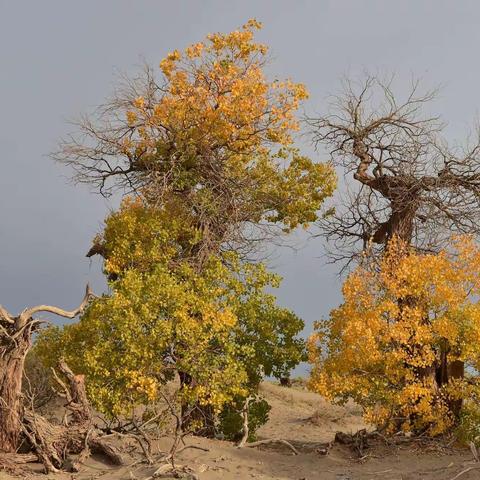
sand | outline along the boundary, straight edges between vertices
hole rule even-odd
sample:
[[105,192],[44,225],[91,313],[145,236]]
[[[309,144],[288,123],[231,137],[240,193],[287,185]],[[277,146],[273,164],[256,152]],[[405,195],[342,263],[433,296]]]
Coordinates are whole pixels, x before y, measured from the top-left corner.
[[[365,426],[362,421],[360,409],[352,403],[344,407],[332,406],[319,396],[300,387],[286,388],[270,383],[264,383],[261,388],[263,394],[272,406],[269,422],[257,432],[260,439],[273,438],[284,439],[292,443],[299,452],[296,456],[284,445],[264,445],[259,447],[238,449],[230,442],[200,438],[188,438],[186,442],[209,450],[188,449],[180,454],[177,461],[179,465],[188,465],[200,480],[221,480],[246,479],[269,480],[273,479],[312,480],[450,480],[460,473],[460,480],[480,479],[480,468],[476,469],[471,452],[467,449],[456,446],[446,448],[422,447],[411,445],[388,447],[381,442],[365,451],[365,456],[361,459],[346,446],[335,445],[325,454],[325,445],[332,441],[337,431],[354,433]],[[27,478],[35,479],[82,480],[100,479],[125,480],[145,480],[160,466],[141,463],[141,457],[134,454],[128,458],[130,465],[119,467],[108,466],[102,458],[94,456],[87,460],[83,470],[77,474],[59,474],[46,476],[39,473],[29,474]],[[155,447],[164,451],[168,449],[171,440],[164,438]],[[10,479],[9,475],[0,473],[0,479]],[[41,472],[41,466],[33,466],[37,472]]]

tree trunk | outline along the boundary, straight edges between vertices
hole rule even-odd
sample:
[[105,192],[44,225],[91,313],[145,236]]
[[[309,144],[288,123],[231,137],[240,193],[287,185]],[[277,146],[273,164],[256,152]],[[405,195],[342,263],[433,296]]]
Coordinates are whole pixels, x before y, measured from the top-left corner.
[[391,213],[387,221],[380,225],[380,226],[374,234],[372,238],[373,242],[379,244],[385,244],[386,248],[388,248],[388,243],[394,236],[403,241],[410,246],[413,236],[414,220],[417,209],[417,202],[413,200],[411,204],[397,204],[393,200],[390,205]]
[[31,345],[30,334],[27,329],[21,336],[16,339],[12,339],[8,337],[2,337],[0,347],[0,452],[11,453],[15,452],[18,448],[22,422],[22,381],[25,358],[28,351]]
[[17,316],[12,315],[0,304],[0,453],[14,453],[18,449],[21,433],[25,433],[24,416],[22,397],[22,385],[25,361],[26,356],[32,344],[31,338],[33,334],[44,321],[32,318],[37,312],[49,312],[67,318],[74,318],[82,312],[94,295],[87,284],[84,298],[77,309],[69,311],[51,305],[40,305],[25,309]]
[[280,377],[280,385],[284,387],[290,387],[292,386],[292,382],[290,377],[288,376],[283,376],[285,377]]
[[[465,372],[465,366],[463,361],[456,360],[447,364],[448,379],[460,379],[464,378]],[[459,418],[461,410],[463,403],[463,399],[460,399],[451,401],[450,405],[450,409],[457,419]]]
[[[97,429],[94,424],[90,406],[86,394],[84,376],[74,374],[62,359],[57,366],[67,380],[67,385],[55,374],[55,378],[64,391],[62,396],[66,399],[66,408],[71,416],[65,416],[63,424],[55,424],[26,407],[21,422],[21,429],[26,441],[44,465],[46,473],[51,473],[63,469],[78,471],[83,461],[89,456],[91,452],[103,454],[113,463],[117,465],[123,464],[123,459],[119,450],[102,437],[102,432]],[[78,458],[70,458],[70,455],[78,455]]]
[[[209,405],[203,405],[198,402],[192,405],[182,402],[181,409],[182,430],[185,432],[190,431],[195,435],[213,438],[215,434],[215,418],[213,408]],[[193,386],[195,381],[188,373],[183,372],[179,372],[181,387]]]

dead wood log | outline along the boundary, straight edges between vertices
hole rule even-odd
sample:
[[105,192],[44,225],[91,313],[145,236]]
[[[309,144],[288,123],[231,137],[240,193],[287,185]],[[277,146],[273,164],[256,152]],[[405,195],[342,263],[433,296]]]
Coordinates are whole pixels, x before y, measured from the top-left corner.
[[272,438],[274,439],[265,439],[253,442],[248,443],[244,443],[241,445],[237,445],[237,448],[245,448],[249,447],[250,448],[259,446],[264,445],[277,443],[282,444],[289,448],[292,452],[295,455],[299,455],[299,451],[289,442],[287,440],[281,439],[276,439]]
[[5,454],[0,452],[0,469],[12,475],[20,476],[27,479],[28,470],[25,465],[29,463],[34,463],[38,461],[37,455],[29,453],[25,454],[9,453]]
[[32,461],[34,458],[42,463],[47,473],[57,472],[61,470],[79,471],[84,461],[93,453],[98,453],[103,455],[116,465],[124,464],[121,452],[105,438],[103,438],[103,432],[97,429],[93,421],[93,415],[85,392],[85,380],[83,375],[75,375],[62,359],[58,365],[58,369],[65,378],[65,383],[56,372],[55,377],[62,389],[66,402],[67,413],[62,424],[54,424],[30,408],[24,409],[21,426],[21,431],[25,442],[35,454],[21,457],[14,453],[7,453],[0,455],[0,466],[10,470],[17,460]]
[[[30,409],[25,412],[23,423],[23,431],[31,446],[48,473],[64,469],[66,465],[70,465],[69,470],[78,471],[85,460],[93,453],[99,453],[105,456],[114,464],[119,465],[123,464],[123,459],[119,450],[106,439],[102,438],[102,432],[95,427],[91,410],[85,390],[85,380],[83,375],[75,375],[62,359],[58,365],[58,369],[67,380],[67,385],[55,374],[57,380],[64,391],[63,395],[67,401],[65,406],[69,414],[65,418],[64,424],[58,425],[53,424]],[[72,455],[77,457],[72,459]]]

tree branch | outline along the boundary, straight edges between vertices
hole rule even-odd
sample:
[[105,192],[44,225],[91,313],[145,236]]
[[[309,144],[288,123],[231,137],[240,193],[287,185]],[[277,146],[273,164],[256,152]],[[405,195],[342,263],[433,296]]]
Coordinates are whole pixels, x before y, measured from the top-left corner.
[[20,314],[19,319],[19,324],[22,325],[26,323],[35,313],[42,312],[46,312],[51,313],[67,318],[75,318],[78,314],[82,313],[90,301],[95,296],[87,283],[85,295],[79,307],[71,311],[68,311],[55,306],[45,305],[40,305],[26,309]]

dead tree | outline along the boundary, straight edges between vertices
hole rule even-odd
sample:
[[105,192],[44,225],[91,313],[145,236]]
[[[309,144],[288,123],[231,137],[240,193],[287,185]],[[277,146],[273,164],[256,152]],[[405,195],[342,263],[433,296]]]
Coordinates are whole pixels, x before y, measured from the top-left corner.
[[[420,93],[418,82],[412,84],[405,99],[400,101],[392,89],[393,78],[386,82],[369,75],[361,84],[344,81],[344,91],[333,98],[329,114],[309,121],[317,147],[327,148],[335,165],[343,170],[346,178],[346,186],[335,215],[321,222],[322,234],[335,248],[334,261],[343,260],[347,265],[368,247],[373,252],[382,252],[392,237],[396,236],[419,251],[434,252],[439,250],[453,234],[480,234],[480,130],[469,146],[450,148],[442,136],[444,126],[437,117],[425,113],[436,92]],[[439,363],[429,373],[439,387],[447,383],[450,378],[463,377],[463,362],[448,362],[448,352],[441,351]],[[460,407],[457,402],[451,409],[458,413]]]
[[83,300],[78,308],[72,311],[67,311],[54,306],[41,305],[23,310],[19,315],[13,316],[4,308],[0,305],[0,452],[8,453],[16,451],[18,447],[23,425],[22,384],[25,358],[32,344],[32,336],[45,321],[34,317],[34,315],[43,312],[51,313],[66,318],[74,318],[84,310],[93,295],[88,285]]
[[[55,379],[61,388],[60,396],[66,400],[66,413],[62,424],[54,424],[30,408],[26,408],[22,420],[22,433],[30,447],[36,454],[39,460],[44,466],[47,473],[54,472],[61,470],[79,471],[83,461],[88,458],[91,453],[99,453],[104,455],[114,464],[119,465],[123,464],[123,458],[117,448],[110,444],[101,431],[96,428],[85,388],[85,379],[83,375],[75,375],[64,361],[60,360],[57,367],[65,382],[54,372]],[[75,458],[69,458],[72,454]]]

